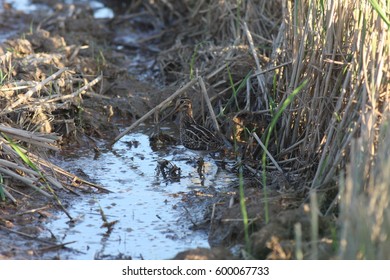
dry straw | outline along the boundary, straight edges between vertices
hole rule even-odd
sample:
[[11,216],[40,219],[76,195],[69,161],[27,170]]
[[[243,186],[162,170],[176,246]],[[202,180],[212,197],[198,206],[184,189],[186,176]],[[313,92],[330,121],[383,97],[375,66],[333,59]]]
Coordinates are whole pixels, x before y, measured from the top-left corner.
[[[91,90],[93,86],[102,80],[102,74],[89,81],[85,80],[85,84],[73,92],[69,92],[72,88],[66,82],[72,83],[74,73],[66,67],[61,68],[41,81],[34,81],[28,82],[15,80],[15,67],[32,63],[40,64],[39,54],[19,58],[15,53],[8,52],[0,57],[0,73],[2,78],[0,88],[0,97],[1,101],[0,114],[1,123],[0,128],[0,193],[2,200],[9,198],[13,203],[18,204],[20,195],[25,192],[39,194],[53,201],[71,218],[59,199],[58,190],[76,194],[75,189],[86,191],[91,188],[103,191],[108,191],[95,184],[83,180],[45,159],[48,150],[57,151],[62,137],[53,132],[53,112],[58,109],[66,108],[73,104],[79,104],[82,95]],[[15,188],[20,184],[28,187],[20,191]],[[67,120],[56,120],[59,122]],[[33,76],[34,72],[29,74]]]
[[[167,81],[189,79],[183,73],[191,74],[195,68],[199,76],[203,78],[215,108],[222,132],[231,140],[241,139],[246,151],[252,151],[246,156],[248,170],[268,170],[283,169],[294,190],[306,193],[306,202],[310,193],[316,193],[319,215],[331,215],[337,211],[337,204],[343,209],[339,224],[343,226],[340,258],[388,258],[390,250],[383,243],[388,241],[388,219],[389,181],[385,175],[388,168],[386,158],[389,140],[386,135],[388,128],[390,85],[390,68],[389,1],[344,0],[332,1],[249,1],[169,1],[170,6],[179,7],[180,14],[171,9],[172,18],[177,18],[181,25],[175,26],[178,35],[172,47],[160,53],[159,63]],[[286,108],[282,106],[306,79],[307,83]],[[262,145],[268,132],[273,121],[277,121],[268,145]],[[260,160],[263,153],[270,153],[263,167]],[[239,136],[233,128],[243,131]],[[352,230],[361,230],[361,236]],[[250,139],[257,134],[260,139]],[[257,143],[259,147],[249,147]],[[241,118],[244,114],[250,118]],[[348,241],[353,234],[353,241]]]

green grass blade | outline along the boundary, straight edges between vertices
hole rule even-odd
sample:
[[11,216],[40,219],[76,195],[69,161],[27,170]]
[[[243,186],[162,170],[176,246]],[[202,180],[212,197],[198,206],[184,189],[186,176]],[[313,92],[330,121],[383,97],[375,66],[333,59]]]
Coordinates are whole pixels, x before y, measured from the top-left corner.
[[3,188],[4,180],[3,182],[3,177],[0,173],[0,197],[3,202],[5,199],[5,194]]
[[251,72],[250,70],[240,83],[237,88],[235,87],[232,75],[231,74],[230,69],[228,65],[226,65],[229,79],[230,86],[232,89],[232,93],[233,93],[223,111],[225,111],[226,107],[228,107],[230,103],[234,101],[238,112],[240,110],[238,101],[237,96],[241,89],[243,89],[246,85],[248,80],[252,74],[252,70]]
[[250,253],[250,248],[249,229],[248,216],[246,206],[245,199],[244,186],[243,173],[243,169],[242,165],[239,169],[239,187],[240,207],[243,220],[244,230],[244,235],[246,251]]
[[386,15],[386,13],[379,4],[376,0],[369,0],[369,1],[373,8],[385,22],[390,28],[390,20]]
[[308,81],[309,80],[304,80],[302,84],[297,87],[288,97],[283,103],[281,107],[275,115],[271,121],[270,127],[269,127],[265,144],[267,148],[268,146],[269,140],[273,130],[277,122],[284,111],[287,107],[293,100],[297,94],[301,91],[303,87],[305,87]]
[[190,64],[190,80],[194,79],[195,77],[195,63],[197,58],[199,47],[201,47],[203,43],[204,42],[201,42],[196,45],[192,55],[191,57]]
[[45,174],[38,169],[38,168],[28,157],[19,147],[16,143],[14,143],[10,137],[3,133],[0,134],[2,134],[4,138],[6,138],[9,143],[9,144],[24,162],[31,168],[38,173],[40,177],[45,184],[45,186],[50,192],[54,197],[54,198],[58,205],[71,220],[73,219],[67,211],[58,197],[56,193],[45,178]]
[[[270,138],[274,128],[275,127],[278,120],[281,116],[282,114],[295,97],[306,85],[308,81],[309,80],[304,80],[302,84],[297,87],[288,97],[283,103],[281,107],[275,115],[272,120],[268,130],[265,143],[265,147],[269,148],[268,147]],[[269,219],[268,202],[267,196],[266,177],[265,166],[266,168],[266,153],[264,150],[262,157],[262,181],[264,194],[265,206],[265,223],[268,223]]]
[[12,139],[5,134],[4,133],[0,133],[2,134],[4,138],[6,138],[9,143],[9,144],[12,148],[26,164],[35,171],[39,172],[39,171],[35,164],[24,154],[16,143],[12,141]]

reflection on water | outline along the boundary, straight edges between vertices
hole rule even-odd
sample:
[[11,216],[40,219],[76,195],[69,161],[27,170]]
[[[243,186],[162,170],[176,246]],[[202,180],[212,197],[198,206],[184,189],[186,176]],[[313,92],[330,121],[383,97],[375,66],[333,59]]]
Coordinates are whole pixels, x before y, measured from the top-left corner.
[[[229,175],[218,169],[212,159],[207,158],[206,179],[204,187],[200,183],[195,166],[188,160],[196,156],[182,147],[178,147],[164,154],[153,152],[149,145],[148,136],[142,133],[134,133],[124,137],[113,146],[112,150],[104,152],[95,161],[92,154],[66,160],[63,166],[69,170],[75,172],[80,168],[91,179],[114,192],[110,194],[96,194],[87,198],[77,199],[69,209],[70,214],[78,221],[69,224],[66,215],[59,213],[57,219],[52,220],[47,226],[60,242],[78,241],[67,246],[75,250],[60,255],[61,258],[79,259],[112,258],[120,254],[130,256],[134,259],[165,259],[174,257],[176,253],[187,249],[199,247],[208,247],[207,232],[189,230],[192,224],[183,214],[181,203],[182,194],[196,188],[203,188],[222,184],[226,185],[226,181]],[[163,158],[173,162],[181,169],[181,179],[177,182],[166,182],[162,177],[156,175],[157,161]],[[103,223],[99,210],[100,206],[109,221],[117,221],[112,230],[108,235],[107,228],[100,228]]]
[[[49,6],[44,4],[36,3],[30,0],[5,0],[5,2],[11,4],[13,9],[17,10],[22,11],[27,14],[39,11],[44,11],[50,14],[54,11]],[[108,18],[114,18],[114,12],[109,8],[99,1],[95,1],[73,0],[66,0],[65,3],[68,4],[80,3],[85,2],[92,8],[94,15],[95,19]],[[2,5],[0,5],[0,11],[2,11]]]

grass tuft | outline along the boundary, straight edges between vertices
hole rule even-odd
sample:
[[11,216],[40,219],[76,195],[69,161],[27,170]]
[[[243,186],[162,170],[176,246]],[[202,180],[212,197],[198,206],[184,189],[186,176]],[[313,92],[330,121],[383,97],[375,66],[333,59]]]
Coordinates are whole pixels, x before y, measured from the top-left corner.
[[[364,0],[312,1],[268,1],[242,0],[244,1],[202,2],[195,5],[180,6],[183,12],[177,37],[183,39],[170,51],[162,52],[159,58],[160,66],[168,82],[175,80],[186,80],[191,71],[188,67],[188,53],[197,54],[196,61],[192,61],[190,68],[198,70],[198,75],[203,77],[210,90],[211,99],[219,110],[219,120],[223,123],[222,130],[230,141],[235,143],[235,149],[243,163],[243,172],[259,178],[265,195],[270,192],[273,170],[281,168],[288,181],[289,191],[295,192],[303,204],[310,199],[312,193],[316,193],[315,205],[318,217],[330,217],[335,214],[339,217],[337,223],[340,227],[331,226],[329,232],[338,252],[333,254],[341,258],[384,258],[389,256],[388,221],[389,182],[385,171],[389,169],[387,152],[389,140],[387,131],[389,111],[390,81],[390,70],[389,1]],[[321,222],[312,215],[312,242],[319,242]],[[310,252],[297,252],[297,259],[309,255],[313,258],[320,257],[320,248],[312,247]],[[191,31],[187,27],[186,10],[191,16]],[[261,140],[253,141],[252,135],[262,135]],[[266,149],[276,162],[267,159]],[[272,219],[267,212],[264,219],[268,222]],[[242,131],[249,132],[247,137],[241,136]],[[339,232],[334,232],[333,228],[341,228]],[[295,230],[299,234],[300,230],[298,225]],[[302,244],[301,251],[306,247]]]

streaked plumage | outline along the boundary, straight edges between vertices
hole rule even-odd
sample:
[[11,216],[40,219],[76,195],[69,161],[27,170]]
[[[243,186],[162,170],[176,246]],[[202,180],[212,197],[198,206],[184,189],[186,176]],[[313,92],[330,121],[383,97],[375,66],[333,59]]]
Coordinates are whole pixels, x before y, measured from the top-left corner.
[[191,100],[187,98],[180,98],[176,103],[176,111],[179,111],[180,125],[180,138],[182,145],[189,149],[208,152],[214,152],[222,148],[224,142],[208,129],[196,123],[193,117],[192,104]]

